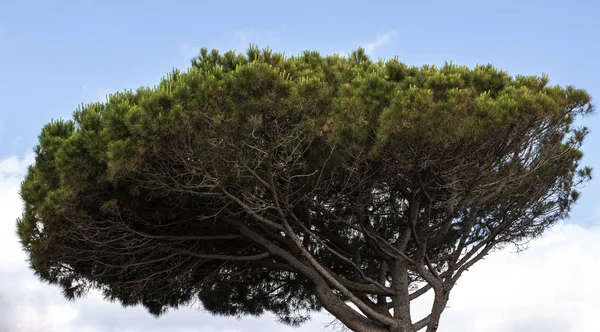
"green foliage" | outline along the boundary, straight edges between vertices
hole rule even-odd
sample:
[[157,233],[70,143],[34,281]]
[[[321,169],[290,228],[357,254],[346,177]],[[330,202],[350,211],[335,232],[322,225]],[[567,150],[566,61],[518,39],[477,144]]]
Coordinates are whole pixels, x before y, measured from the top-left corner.
[[[354,173],[346,169],[358,155],[367,156],[357,164],[373,175],[364,193],[395,184],[414,193],[417,175],[430,178],[431,191],[447,207],[452,199],[460,201],[452,213],[457,219],[477,203],[490,217],[501,213],[497,206],[517,203],[508,200],[530,192],[530,187],[545,188],[543,193],[530,194],[539,201],[521,201],[530,208],[507,234],[506,242],[532,237],[565,215],[579,195],[574,186],[592,177],[590,168],[579,168],[580,146],[588,130],[572,125],[576,116],[592,112],[589,94],[573,87],[548,86],[548,77],[512,76],[489,65],[472,68],[456,65],[409,67],[395,59],[373,62],[359,49],[347,58],[310,52],[291,57],[252,47],[245,56],[231,51],[224,54],[203,49],[187,71],[174,70],[155,87],[112,93],[107,102],[80,106],[71,120],[52,121],[41,130],[35,161],[22,185],[21,195],[26,205],[16,227],[34,270],[43,280],[60,285],[69,299],[81,295],[90,288],[100,288],[108,298],[129,305],[144,304],[154,315],[199,298],[207,310],[224,315],[260,314],[269,309],[288,323],[301,323],[308,311],[321,309],[307,277],[265,264],[195,258],[180,251],[222,255],[259,254],[263,248],[250,240],[180,241],[166,245],[166,236],[206,236],[237,233],[237,229],[219,218],[235,219],[254,228],[255,222],[242,208],[215,196],[221,187],[243,198],[267,199],[268,195],[244,168],[245,161],[261,176],[289,174],[289,203],[294,208],[311,193],[331,206],[339,203],[347,221],[358,218],[353,206],[359,194],[346,195]],[[470,194],[470,189],[527,169],[517,186],[488,202]],[[393,218],[373,217],[372,224],[379,234],[391,240],[407,224],[403,213]],[[323,249],[313,253],[324,266],[351,279],[352,271]],[[367,257],[374,252],[342,226],[329,225],[329,229],[350,242],[355,241]],[[440,255],[457,241],[459,228],[452,228],[431,254]],[[509,159],[524,146],[531,146],[531,159]],[[454,181],[465,179],[465,187],[451,187],[445,172],[456,171]],[[267,165],[274,145],[282,162]],[[518,141],[532,130],[540,130],[529,142]],[[377,271],[377,263],[365,261],[365,271]],[[272,165],[290,165],[274,171]],[[487,170],[473,166],[489,163]],[[163,236],[143,237],[141,232]],[[320,187],[327,178],[327,188]]]

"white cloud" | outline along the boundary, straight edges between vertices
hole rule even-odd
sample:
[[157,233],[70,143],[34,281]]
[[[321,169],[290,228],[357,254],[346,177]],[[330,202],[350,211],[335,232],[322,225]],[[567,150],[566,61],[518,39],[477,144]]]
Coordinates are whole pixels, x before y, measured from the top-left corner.
[[[449,308],[444,312],[440,324],[447,332],[472,331],[498,332],[505,331],[524,332],[553,331],[578,332],[597,331],[596,313],[600,308],[597,298],[600,293],[600,284],[596,281],[600,270],[600,228],[586,228],[571,224],[562,224],[546,233],[544,237],[533,241],[529,249],[519,254],[505,250],[494,253],[464,274],[451,294],[451,298],[448,304]],[[422,300],[417,306],[421,309],[425,306]]]
[[[494,253],[467,272],[452,292],[449,307],[442,317],[441,330],[445,332],[591,332],[597,330],[596,314],[600,309],[597,297],[600,293],[600,284],[596,281],[600,270],[600,228],[586,228],[569,224],[559,225],[540,239],[533,241],[530,249],[520,254],[512,253],[508,250]],[[223,317],[214,317],[195,308],[185,308],[170,312],[157,320],[140,308],[123,308],[118,304],[104,301],[99,293],[93,293],[86,298],[71,303],[63,299],[58,288],[41,283],[28,268],[15,233],[15,219],[20,215],[22,206],[18,194],[19,185],[27,165],[32,161],[32,154],[22,158],[10,157],[0,161],[0,290],[0,332],[80,331],[89,332],[137,332],[141,331],[162,332],[215,332],[219,331],[240,332],[277,330],[290,332],[299,330],[279,325],[271,315],[238,319]],[[312,321],[302,327],[302,331],[333,331],[323,326],[331,321],[331,316],[324,313],[315,315]],[[414,304],[414,313],[425,313],[427,298]]]
[[0,271],[6,272],[11,270],[16,266],[24,264],[25,256],[21,250],[20,245],[16,240],[14,222],[21,212],[22,206],[18,193],[21,180],[28,165],[32,163],[34,159],[33,153],[29,153],[23,158],[9,157],[0,161],[0,254]]
[[365,52],[369,55],[374,55],[379,48],[388,44],[393,38],[396,34],[396,32],[394,31],[389,31],[377,37],[377,39],[371,42],[366,43],[361,46],[365,49]]
[[0,176],[11,176],[20,175],[25,172],[27,166],[31,164],[34,160],[34,156],[33,152],[28,154],[24,158],[20,159],[18,157],[12,156],[2,160],[0,160]]

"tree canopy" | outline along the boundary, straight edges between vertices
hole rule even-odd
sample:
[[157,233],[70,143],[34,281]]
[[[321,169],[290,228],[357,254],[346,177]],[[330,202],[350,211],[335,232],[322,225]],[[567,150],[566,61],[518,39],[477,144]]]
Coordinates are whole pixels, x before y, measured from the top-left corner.
[[[104,102],[79,106],[71,120],[55,120],[43,127],[35,153],[35,163],[29,168],[20,192],[26,207],[16,226],[32,268],[41,279],[60,286],[69,300],[83,295],[90,289],[99,289],[107,298],[128,305],[143,305],[154,315],[198,300],[206,310],[219,315],[259,315],[269,310],[287,324],[301,324],[314,311],[325,309],[354,331],[436,331],[449,294],[461,274],[490,251],[508,244],[522,245],[568,215],[579,195],[577,188],[591,177],[591,169],[580,166],[581,145],[588,129],[574,125],[575,118],[594,111],[588,94],[582,89],[549,85],[547,76],[513,76],[490,65],[469,67],[455,65],[410,67],[395,59],[372,61],[361,48],[347,57],[323,56],[310,50],[294,57],[251,47],[246,54],[202,50],[187,71],[173,70],[155,87],[116,92]],[[429,316],[412,318],[409,303],[429,290],[435,294]]]

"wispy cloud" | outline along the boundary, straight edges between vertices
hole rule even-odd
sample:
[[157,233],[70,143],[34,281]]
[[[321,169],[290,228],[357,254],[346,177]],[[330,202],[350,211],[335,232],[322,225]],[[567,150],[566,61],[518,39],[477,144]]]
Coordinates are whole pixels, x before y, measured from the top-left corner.
[[[361,43],[360,47],[364,49],[366,53],[370,56],[376,55],[378,49],[390,43],[396,35],[396,31],[392,30],[379,35],[375,40]],[[344,50],[339,50],[333,53],[343,56],[347,56],[352,52],[347,49],[342,49]],[[356,48],[352,49],[355,50]]]
[[104,102],[106,101],[106,97],[110,92],[109,90],[102,88],[88,88],[87,86],[83,86],[82,89],[82,101],[85,103]]
[[365,42],[362,46],[365,50],[366,53],[370,55],[374,55],[376,53],[377,49],[385,45],[386,45],[395,37],[396,33],[395,31],[389,31],[377,37],[376,40],[366,43]]
[[198,43],[185,43],[181,45],[180,50],[182,55],[188,58],[192,58],[198,55],[201,48],[206,47],[210,49],[215,48],[223,52],[232,49],[239,53],[245,53],[251,43],[263,48],[273,45],[277,40],[277,29],[262,29],[246,28],[240,30],[234,31],[223,36],[217,41],[206,43],[198,47]]
[[188,58],[192,58],[198,55],[201,47],[188,44],[183,44],[181,47],[181,51],[184,56]]
[[269,46],[268,43],[273,41],[276,34],[276,30],[267,30],[249,29],[245,29],[234,32],[235,47],[238,52],[244,52],[248,48],[250,44],[255,44],[262,48]]

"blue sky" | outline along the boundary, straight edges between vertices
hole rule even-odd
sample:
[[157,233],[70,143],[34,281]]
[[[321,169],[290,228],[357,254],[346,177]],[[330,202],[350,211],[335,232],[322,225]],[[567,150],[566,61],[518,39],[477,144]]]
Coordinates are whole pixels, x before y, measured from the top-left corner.
[[[31,150],[41,127],[52,118],[69,117],[79,103],[101,100],[107,92],[154,84],[174,67],[185,68],[199,47],[245,51],[249,43],[291,54],[307,49],[319,50],[323,53],[348,52],[360,46],[369,46],[373,57],[390,57],[397,55],[401,61],[412,65],[453,63],[470,65],[490,63],[513,74],[548,74],[552,82],[585,88],[595,97],[600,96],[600,67],[596,64],[600,46],[600,5],[594,1],[345,1],[226,1],[27,1],[0,1],[0,157],[19,155]],[[585,150],[587,164],[600,166],[600,156],[593,151],[594,141],[600,142],[599,119],[595,117],[584,121],[593,130]],[[584,219],[583,207],[594,209],[590,197],[600,193],[590,185],[573,213]]]
[[[2,0],[0,4],[0,178],[6,188],[19,175],[27,154],[34,147],[40,128],[52,118],[68,118],[78,104],[104,100],[105,93],[155,84],[173,68],[187,68],[190,59],[200,47],[245,51],[249,42],[291,55],[309,49],[325,53],[347,53],[360,46],[365,47],[373,58],[398,56],[401,61],[411,65],[454,63],[469,65],[490,63],[513,74],[548,74],[552,83],[573,85],[587,90],[597,102],[600,98],[600,68],[597,59],[600,49],[600,1],[309,1],[294,2],[276,1],[103,1],[95,0],[52,1]],[[584,230],[597,228],[600,208],[595,205],[600,192],[599,181],[592,181],[583,191],[583,196],[568,222]],[[596,116],[579,121],[592,129],[584,148],[584,163],[600,171],[600,118]],[[1,221],[2,229],[12,233],[14,215]]]

